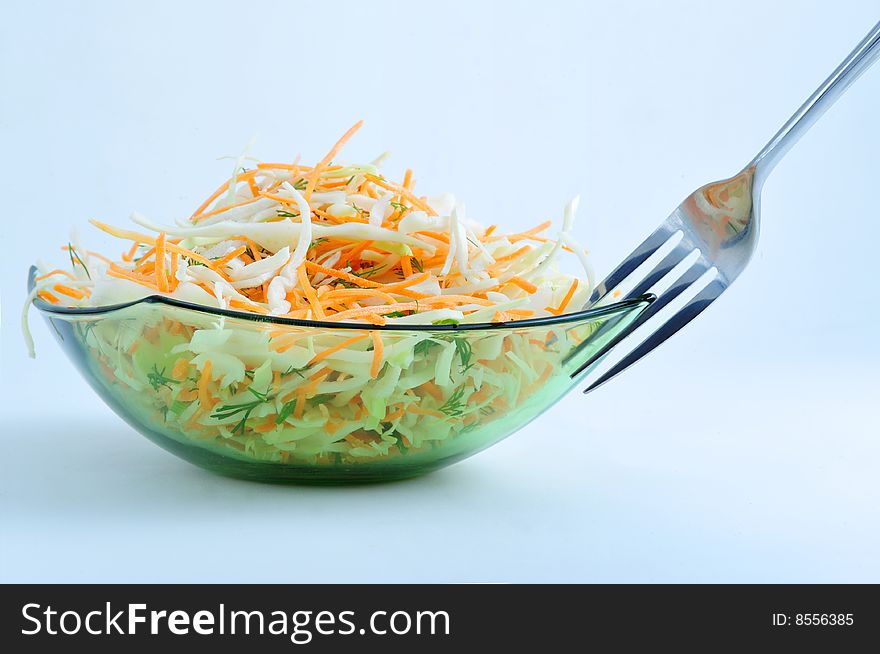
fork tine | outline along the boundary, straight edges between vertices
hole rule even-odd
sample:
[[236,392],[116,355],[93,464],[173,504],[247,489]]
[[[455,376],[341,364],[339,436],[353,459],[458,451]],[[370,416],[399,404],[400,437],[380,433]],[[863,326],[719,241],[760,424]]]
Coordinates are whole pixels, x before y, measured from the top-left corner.
[[664,223],[628,255],[621,264],[614,269],[604,280],[597,285],[590,297],[588,304],[592,305],[599,301],[611,290],[615,288],[635,270],[642,264],[676,233],[677,229],[673,229]]
[[656,330],[643,342],[628,354],[598,379],[585,389],[585,394],[597,388],[617,375],[650,352],[691,321],[710,305],[725,289],[726,285],[716,276],[709,284],[679,311]]
[[642,295],[646,292],[686,258],[693,251],[693,247],[682,241],[656,265],[654,269],[643,278],[627,295],[625,299],[631,299]]
[[708,267],[701,258],[699,259],[687,270],[660,296],[653,301],[625,330],[594,353],[575,370],[570,376],[575,377],[606,354],[625,338],[666,306],[707,272]]

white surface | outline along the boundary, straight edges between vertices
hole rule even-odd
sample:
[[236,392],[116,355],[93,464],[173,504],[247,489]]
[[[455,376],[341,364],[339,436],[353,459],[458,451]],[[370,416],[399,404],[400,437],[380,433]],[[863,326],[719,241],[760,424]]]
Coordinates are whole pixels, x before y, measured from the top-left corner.
[[385,486],[327,489],[264,486],[218,478],[182,463],[139,437],[95,398],[62,355],[43,324],[33,320],[39,358],[25,358],[16,323],[28,264],[39,256],[62,263],[57,249],[75,224],[88,244],[105,245],[84,222],[94,216],[120,225],[134,208],[163,221],[187,212],[228,173],[229,163],[214,158],[236,152],[256,133],[255,154],[268,159],[315,159],[359,116],[368,124],[346,151],[347,160],[366,159],[392,148],[391,175],[413,166],[423,192],[456,190],[477,218],[523,228],[557,215],[571,194],[585,196],[579,230],[601,272],[611,266],[697,185],[736,172],[880,16],[874,2],[747,2],[596,3],[444,3],[442,10],[412,3],[265,3],[246,11],[240,3],[153,3],[138,14],[111,3],[16,3],[0,27],[2,89],[4,224],[2,341],[3,453],[0,478],[0,581],[880,581],[878,386],[876,268],[880,69],[869,71],[779,166],[764,191],[761,249],[746,273],[708,313],[644,363],[590,397],[572,394],[534,425],[477,457],[420,480]]

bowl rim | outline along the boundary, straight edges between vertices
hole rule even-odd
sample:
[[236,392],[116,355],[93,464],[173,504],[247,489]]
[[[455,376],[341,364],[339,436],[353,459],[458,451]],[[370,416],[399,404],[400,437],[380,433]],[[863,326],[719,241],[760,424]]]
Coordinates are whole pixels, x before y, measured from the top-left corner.
[[[375,325],[360,323],[308,320],[267,315],[203,305],[154,294],[132,301],[97,307],[69,307],[53,305],[38,298],[33,299],[34,306],[42,313],[64,316],[98,316],[129,308],[141,304],[160,304],[212,315],[246,320],[258,323],[323,329],[350,329],[384,331],[472,331],[516,329],[566,324],[605,316],[651,304],[657,298],[654,294],[646,293],[632,298],[627,298],[610,304],[559,315],[504,322],[449,324],[407,324]],[[33,291],[38,270],[35,266],[31,266],[28,275],[28,292]]]

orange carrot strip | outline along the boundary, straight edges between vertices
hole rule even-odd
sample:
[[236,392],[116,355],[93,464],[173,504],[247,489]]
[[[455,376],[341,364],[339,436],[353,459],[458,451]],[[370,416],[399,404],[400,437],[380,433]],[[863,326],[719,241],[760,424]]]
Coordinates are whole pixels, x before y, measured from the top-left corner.
[[304,196],[307,201],[310,199],[322,171],[332,160],[338,153],[345,144],[360,128],[363,124],[363,120],[360,120],[347,130],[339,140],[334,145],[321,161],[317,163],[309,176]]
[[175,290],[178,285],[178,281],[177,276],[179,261],[179,256],[175,253],[171,253],[171,261],[169,274],[170,282],[170,289],[171,291]]
[[[116,237],[131,240],[135,240],[145,244],[155,246],[156,240],[154,237],[128,230],[116,228],[91,218],[89,222],[103,231]],[[170,242],[166,242],[166,249],[180,254],[209,267],[212,267],[213,262],[190,250]],[[112,262],[104,258],[108,263]],[[96,253],[88,252],[91,255]]]
[[405,412],[403,409],[399,409],[391,413],[386,414],[385,418],[384,418],[383,422],[391,422],[403,416]]
[[370,246],[371,246],[373,242],[368,240],[360,243],[353,247],[350,251],[346,253],[345,258],[346,261],[349,262]]
[[268,310],[254,303],[246,302],[238,298],[233,298],[229,300],[229,306],[233,308],[237,308],[256,313],[266,315],[270,314]]
[[397,292],[401,289],[405,289],[409,287],[420,283],[427,280],[431,274],[427,272],[423,272],[417,276],[410,279],[394,283],[381,285],[383,291],[388,292]]
[[73,288],[60,284],[55,284],[53,287],[54,290],[59,293],[75,299],[81,299],[86,297],[86,293],[82,290]]
[[314,289],[309,282],[305,266],[301,265],[297,271],[298,278],[303,289],[304,294],[309,304],[312,308],[317,318],[322,319],[326,317],[325,313],[321,304],[317,297]]
[[[377,289],[347,289],[327,291],[320,296],[321,303],[329,305],[335,304],[344,299],[363,297],[378,297],[387,302],[392,303],[396,301],[392,296]],[[326,289],[328,286],[323,286],[319,289]]]
[[311,170],[311,167],[298,164],[294,164],[271,162],[261,162],[257,164],[256,168],[261,170],[274,169],[287,170],[295,172]]
[[38,276],[34,278],[34,281],[40,281],[49,277],[57,274],[61,274],[66,276],[72,280],[76,280],[76,277],[70,272],[59,269],[55,269],[43,275]]
[[314,356],[307,365],[311,365],[331,355],[340,350],[350,346],[368,337],[368,334],[360,334],[353,337],[346,339],[335,345],[322,351]]
[[296,402],[294,412],[294,418],[301,419],[304,411],[306,399],[306,394],[304,388],[299,388],[296,392]]
[[411,191],[413,187],[412,169],[407,168],[405,172],[404,178],[402,184],[404,188]]
[[261,197],[271,199],[280,203],[285,204],[291,206],[296,206],[296,200],[293,198],[282,196],[264,191],[260,193]]
[[153,280],[141,274],[123,269],[115,264],[111,263],[107,271],[108,275],[124,279],[135,282],[154,290],[159,291]]
[[253,432],[254,431],[258,433],[263,433],[271,431],[277,428],[275,421],[276,418],[273,416],[269,416],[265,421],[258,425],[253,428]]
[[381,336],[378,331],[371,331],[370,333],[374,348],[374,353],[371,368],[371,376],[374,380],[378,375],[380,371],[383,357],[383,345]]
[[135,272],[143,272],[152,266],[155,267],[155,263],[149,260],[148,258],[155,254],[155,247],[148,249],[139,259],[134,269]]
[[521,234],[526,235],[532,235],[537,234],[547,229],[552,225],[552,221],[548,220],[536,226],[521,233]]
[[421,385],[421,388],[439,402],[443,402],[443,395],[442,391],[438,385],[433,382],[429,381]]
[[[198,207],[192,216],[194,218],[199,215],[224,192],[228,190],[229,184],[231,180],[227,180]],[[254,175],[256,171],[254,170],[236,176],[236,182],[240,181],[250,176]]]
[[248,250],[247,246],[240,246],[222,257],[214,261],[216,266],[220,266],[228,264],[231,260],[243,254]]
[[441,296],[428,297],[423,300],[425,304],[448,303],[477,304],[484,306],[491,306],[493,303],[489,300],[470,295],[439,295]]
[[313,272],[321,272],[327,275],[335,277],[364,288],[376,288],[381,285],[373,281],[331,268],[306,260],[304,263],[305,267],[309,269]]
[[194,223],[198,222],[212,216],[220,214],[232,209],[251,204],[257,201],[260,196],[246,199],[245,200],[220,207],[211,211],[193,216],[192,221]]
[[530,294],[534,293],[538,290],[536,286],[530,282],[518,276],[514,276],[509,279],[509,281],[523,290]]
[[423,201],[412,193],[409,189],[403,187],[389,182],[383,178],[366,173],[365,178],[376,185],[396,193],[400,195],[408,201],[411,205],[424,211],[432,216],[437,215],[436,211],[426,202]]
[[156,241],[155,258],[156,265],[155,274],[158,289],[162,292],[166,292],[169,290],[167,277],[165,273],[165,255],[166,233],[161,231]]
[[37,293],[37,296],[45,301],[49,302],[53,304],[57,304],[60,302],[58,298],[50,292],[46,291],[41,291]]
[[381,306],[374,306],[360,307],[340,312],[327,317],[329,321],[340,321],[349,318],[362,318],[367,315],[374,314],[384,314],[393,313],[399,311],[416,311],[420,307],[415,303],[397,303]]
[[529,246],[524,246],[511,253],[495,259],[495,263],[488,267],[490,269],[495,268],[499,264],[506,262],[510,260],[515,259],[526,252],[531,249]]
[[138,241],[135,241],[128,252],[122,255],[122,260],[128,262],[132,261],[137,249],[140,244]]
[[212,369],[212,364],[210,359],[206,359],[198,383],[198,399],[203,411],[208,410],[212,405],[211,399],[208,388],[208,385],[210,381]]
[[548,311],[556,315],[561,315],[565,310],[572,298],[578,286],[578,279],[574,278],[566,294],[560,304],[556,309],[547,308]]
[[185,379],[187,375],[189,364],[188,360],[182,357],[175,362],[175,363],[172,369],[171,374],[172,378],[179,381]]
[[406,278],[412,276],[413,272],[411,261],[411,257],[405,255],[401,257],[401,268],[403,273]]

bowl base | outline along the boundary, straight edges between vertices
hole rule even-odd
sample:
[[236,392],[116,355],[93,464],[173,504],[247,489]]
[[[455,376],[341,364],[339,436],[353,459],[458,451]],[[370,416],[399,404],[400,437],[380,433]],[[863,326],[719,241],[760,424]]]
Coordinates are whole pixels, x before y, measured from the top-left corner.
[[297,465],[233,459],[204,448],[185,444],[152,431],[148,433],[141,427],[141,432],[162,448],[198,467],[223,476],[242,480],[272,484],[337,486],[346,485],[361,485],[400,481],[424,475],[460,461],[465,455],[448,456],[444,458],[394,464],[367,463],[358,465]]

